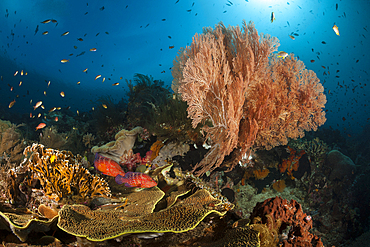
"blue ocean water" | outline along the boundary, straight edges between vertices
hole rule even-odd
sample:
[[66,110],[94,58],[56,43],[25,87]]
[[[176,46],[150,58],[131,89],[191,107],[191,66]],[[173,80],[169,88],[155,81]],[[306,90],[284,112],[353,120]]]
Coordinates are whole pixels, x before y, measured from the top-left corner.
[[[34,102],[42,100],[47,110],[55,106],[71,106],[71,110],[83,111],[92,108],[91,101],[103,95],[109,95],[117,100],[125,97],[126,79],[131,79],[135,73],[149,75],[170,85],[172,80],[171,72],[172,62],[180,48],[189,45],[195,33],[201,33],[203,27],[212,27],[221,21],[226,25],[241,25],[242,20],[253,21],[258,31],[277,37],[280,41],[280,50],[295,54],[304,62],[308,69],[315,71],[324,86],[327,97],[327,121],[325,126],[343,131],[351,136],[361,131],[363,126],[367,124],[370,116],[368,112],[369,77],[368,73],[369,51],[367,14],[370,4],[367,0],[345,1],[264,1],[260,0],[206,1],[67,1],[59,0],[49,1],[39,0],[35,1],[3,0],[0,4],[0,47],[1,103],[3,111],[14,113],[24,113],[31,110],[30,99]],[[340,36],[336,35],[332,28],[334,24],[339,27]],[[16,103],[10,110],[7,105],[15,99]],[[20,77],[21,70],[28,72],[27,76]],[[272,11],[275,15],[275,22],[270,21]],[[49,18],[57,22],[41,23]],[[64,99],[59,95],[61,91],[65,92]],[[61,59],[68,59],[69,62],[61,63]],[[100,79],[95,80],[96,75],[101,75]],[[15,71],[19,71],[18,75],[14,76]],[[89,51],[95,47],[97,51]],[[111,85],[118,82],[118,86]]]
[[[324,86],[327,102],[325,106],[327,121],[321,128],[339,130],[343,137],[352,142],[360,134],[369,130],[370,60],[369,23],[370,1],[366,0],[234,0],[197,0],[122,1],[114,0],[106,1],[24,0],[0,0],[0,119],[20,124],[24,119],[20,116],[45,114],[54,107],[68,108],[75,114],[90,111],[101,97],[111,97],[116,103],[127,96],[128,87],[125,80],[131,80],[135,73],[153,76],[154,80],[163,80],[168,87],[172,82],[171,69],[175,58],[181,48],[191,44],[193,35],[202,32],[203,27],[213,27],[221,21],[227,26],[241,25],[243,20],[253,21],[259,33],[268,34],[278,38],[280,42],[279,51],[292,53],[304,62],[307,68],[314,71]],[[363,150],[357,150],[364,153],[369,149],[367,139],[363,136]],[[43,102],[45,109],[38,108],[34,112],[34,106],[39,100]],[[338,27],[340,36],[336,34],[333,29],[334,24]],[[271,23],[271,14],[274,13],[275,20]],[[15,103],[9,108],[11,102]]]

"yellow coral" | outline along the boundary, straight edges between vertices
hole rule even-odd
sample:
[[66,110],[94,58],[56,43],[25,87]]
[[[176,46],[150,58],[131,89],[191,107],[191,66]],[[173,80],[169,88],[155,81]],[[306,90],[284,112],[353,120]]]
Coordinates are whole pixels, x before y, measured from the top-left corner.
[[28,146],[24,151],[24,155],[30,157],[24,161],[31,171],[35,173],[44,189],[46,195],[56,200],[67,199],[73,196],[80,196],[82,199],[99,195],[104,196],[109,196],[111,195],[109,187],[106,181],[99,177],[89,174],[91,173],[78,163],[81,162],[81,158],[78,154],[75,158],[72,153],[68,151],[61,151],[50,149],[44,149],[43,144],[33,144],[32,146]]

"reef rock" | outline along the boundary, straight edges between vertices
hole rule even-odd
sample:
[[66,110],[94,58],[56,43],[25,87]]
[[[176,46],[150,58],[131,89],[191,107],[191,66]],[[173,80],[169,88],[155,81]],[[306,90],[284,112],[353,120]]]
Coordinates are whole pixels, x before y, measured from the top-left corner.
[[330,175],[329,175],[328,179],[332,181],[335,180],[341,180],[345,177],[350,178],[352,177],[355,171],[355,165],[351,159],[337,150],[333,150],[328,153],[325,164],[325,166],[331,169]]

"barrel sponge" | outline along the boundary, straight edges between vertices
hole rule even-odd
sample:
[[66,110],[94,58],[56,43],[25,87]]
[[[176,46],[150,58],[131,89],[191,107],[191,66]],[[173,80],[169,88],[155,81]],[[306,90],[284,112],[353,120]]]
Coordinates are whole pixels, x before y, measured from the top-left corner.
[[215,198],[207,190],[199,190],[189,197],[177,203],[172,206],[158,212],[154,212],[137,216],[131,216],[127,208],[97,210],[93,211],[89,207],[82,205],[66,205],[60,210],[59,215],[58,227],[70,234],[81,237],[85,237],[91,241],[102,241],[115,238],[127,234],[134,233],[157,232],[185,232],[194,229],[208,214],[215,213],[222,216],[227,212],[221,201]]

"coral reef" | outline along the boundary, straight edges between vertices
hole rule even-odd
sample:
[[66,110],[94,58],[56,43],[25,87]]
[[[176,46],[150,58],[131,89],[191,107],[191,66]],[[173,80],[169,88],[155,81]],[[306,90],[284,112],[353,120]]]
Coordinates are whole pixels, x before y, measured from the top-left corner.
[[118,163],[121,163],[125,161],[132,150],[134,146],[136,139],[139,134],[143,132],[143,127],[137,127],[131,130],[127,130],[123,129],[115,135],[115,141],[112,141],[100,147],[96,146],[92,147],[91,152],[94,153],[98,153],[103,156],[113,160]]
[[25,146],[24,141],[25,140],[21,140],[21,135],[17,129],[18,126],[14,125],[9,122],[0,120],[0,156],[1,156],[0,160],[0,164],[9,163],[7,162],[14,163],[19,163],[21,160],[23,156],[22,152]]
[[292,179],[294,179],[293,173],[294,171],[298,171],[299,163],[299,161],[301,158],[305,153],[305,152],[306,151],[302,150],[297,154],[296,150],[288,146],[287,149],[288,151],[289,149],[289,154],[290,154],[288,158],[283,160],[281,164],[279,164],[279,169],[280,173],[288,172],[287,173],[287,175]]
[[206,132],[205,140],[211,140],[211,148],[200,163],[196,164],[194,170],[199,175],[221,166],[226,156],[232,153],[230,160],[222,165],[232,169],[245,155],[249,156],[252,148],[263,148],[268,149],[280,145],[286,145],[289,137],[294,139],[304,136],[304,131],[315,130],[326,121],[325,114],[323,110],[326,100],[323,87],[313,71],[306,70],[303,62],[298,60],[292,54],[284,59],[280,59],[272,55],[279,45],[277,39],[266,35],[259,35],[253,24],[244,22],[242,27],[226,27],[221,23],[212,28],[205,28],[203,34],[196,34],[190,47],[183,49],[174,61],[172,73],[174,79],[172,85],[173,90],[180,95],[182,99],[188,103],[188,117],[192,119],[193,129],[199,124],[203,124],[202,131]]
[[90,133],[85,133],[87,134],[83,135],[83,142],[86,147],[90,148],[92,147],[95,140],[96,139],[94,135]]
[[93,175],[79,164],[81,162],[81,158],[78,154],[75,158],[71,152],[54,150],[52,149],[45,149],[42,144],[34,144],[24,149],[24,154],[27,158],[23,161],[22,165],[27,165],[40,181],[46,195],[57,201],[63,199],[65,202],[73,198],[78,201],[95,196],[110,196],[110,190],[108,184],[103,179]]
[[260,236],[260,232],[256,230],[254,230],[252,226],[244,226],[242,227],[237,227],[230,229],[229,229],[223,234],[224,236],[223,238],[214,243],[205,246],[219,247],[238,246],[252,247],[257,246],[262,246],[261,243]]
[[262,222],[264,224],[275,224],[279,221],[281,222],[281,226],[279,230],[281,245],[279,246],[312,246],[319,247],[323,246],[321,239],[308,231],[312,229],[312,217],[303,212],[301,205],[294,200],[289,201],[278,197],[268,199],[261,203],[257,203],[251,215],[251,221],[257,220]]
[[259,180],[261,180],[267,177],[270,171],[268,170],[270,169],[265,168],[260,170],[258,169],[253,171],[254,177]]
[[160,150],[164,145],[163,141],[157,140],[158,141],[154,142],[150,148],[151,152],[152,150],[152,154],[150,160],[150,161],[154,161],[152,160],[155,159],[159,154]]
[[307,194],[303,193],[296,188],[287,187],[281,192],[277,192],[272,186],[264,190],[263,193],[259,193],[257,188],[253,187],[249,184],[241,185],[240,183],[232,188],[236,191],[235,200],[235,210],[238,214],[244,218],[248,218],[251,212],[257,203],[261,203],[267,199],[279,196],[285,199],[298,201],[300,203],[305,202],[301,199]]
[[155,167],[159,167],[168,164],[168,161],[173,160],[171,159],[175,156],[180,155],[182,156],[188,152],[190,148],[188,144],[184,143],[180,144],[176,142],[172,142],[168,144],[167,144],[161,148],[157,157],[152,160],[152,166]]
[[278,192],[283,192],[286,187],[285,181],[283,180],[279,180],[277,181],[272,184],[272,188]]
[[157,138],[161,140],[165,140],[165,139],[169,142],[176,142],[180,143],[190,141],[199,142],[200,138],[200,128],[192,129],[191,119],[187,118],[187,111],[186,113],[187,106],[186,102],[182,101],[175,95],[172,97],[168,97],[161,104],[157,105],[151,104],[151,108],[148,117],[147,116],[145,125],[153,135],[157,136]]
[[342,180],[342,182],[345,178],[350,179],[352,179],[356,170],[356,167],[352,160],[347,156],[346,156],[337,150],[331,150],[327,155],[325,165],[329,170],[330,168],[330,174],[327,178],[332,181],[335,180]]
[[40,143],[44,145],[45,147],[55,149],[61,150],[67,147],[67,134],[63,133],[58,133],[57,127],[56,126],[52,126],[50,127],[44,128],[42,131],[42,135],[40,135]]
[[129,89],[128,96],[128,101],[127,114],[128,122],[134,126],[140,125],[145,127],[148,123],[147,118],[153,116],[151,111],[153,106],[157,107],[157,106],[165,104],[168,98],[171,94],[169,88],[164,87],[164,82],[160,80],[154,80],[153,77],[137,73],[134,76],[133,81],[129,80],[126,80]]
[[[208,214],[215,213],[221,216],[227,212],[223,207],[221,201],[212,197],[210,193],[205,190],[199,190],[189,197],[184,199],[177,203],[163,210],[157,212],[147,213],[141,211],[134,215],[124,206],[114,209],[98,210],[92,211],[89,207],[82,205],[66,205],[60,210],[59,215],[58,227],[71,234],[77,236],[82,236],[89,240],[96,241],[101,241],[118,237],[122,235],[130,233],[157,232],[185,232],[194,229]],[[140,195],[140,198],[146,198]],[[127,205],[132,203],[128,201]]]
[[127,113],[127,104],[126,100],[121,100],[115,105],[114,100],[111,96],[107,95],[108,96],[103,96],[97,99],[92,115],[95,120],[95,124],[98,135],[102,136],[106,132],[113,128],[116,128],[122,124],[126,121]]
[[289,142],[289,146],[297,150],[304,150],[311,162],[317,165],[322,165],[325,159],[327,153],[330,149],[327,144],[323,141],[317,137],[309,141],[305,138],[297,140],[290,140]]

